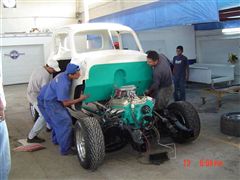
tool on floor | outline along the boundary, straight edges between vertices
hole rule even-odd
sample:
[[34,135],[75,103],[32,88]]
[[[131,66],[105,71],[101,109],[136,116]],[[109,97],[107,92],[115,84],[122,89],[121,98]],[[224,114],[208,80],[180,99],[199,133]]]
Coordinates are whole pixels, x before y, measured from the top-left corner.
[[37,143],[27,143],[27,139],[21,139],[17,141],[21,144],[23,145],[17,147],[13,149],[14,151],[23,152],[31,152],[36,151],[47,148],[41,144]]
[[[176,159],[176,147],[174,143],[164,144],[163,145],[160,141],[160,133],[154,129],[153,130],[155,131],[157,140],[157,145],[171,150],[172,151],[168,152],[167,151],[151,154],[149,155],[149,159],[150,163],[154,164],[159,165],[166,161],[170,159]],[[173,155],[170,154],[174,153],[173,154]]]
[[152,164],[159,165],[168,160],[169,160],[168,153],[169,152],[160,152],[162,153],[158,153],[150,154],[149,157],[149,162]]

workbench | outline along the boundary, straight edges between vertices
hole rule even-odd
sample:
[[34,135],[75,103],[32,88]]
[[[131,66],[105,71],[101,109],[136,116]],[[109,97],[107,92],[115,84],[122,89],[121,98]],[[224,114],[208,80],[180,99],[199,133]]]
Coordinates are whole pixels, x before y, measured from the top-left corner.
[[[217,100],[217,109],[219,109],[222,105],[222,97],[227,94],[239,94],[240,92],[240,84],[235,85],[228,86],[217,88],[213,87],[205,89],[203,90],[209,94],[212,94],[216,96]],[[200,97],[202,98],[202,104],[206,104],[206,97],[202,96],[204,97]]]
[[230,82],[234,80],[234,69],[235,65],[229,64],[208,64],[196,63],[189,66],[189,81],[192,82],[202,83],[207,84],[211,84],[213,87],[215,83]]

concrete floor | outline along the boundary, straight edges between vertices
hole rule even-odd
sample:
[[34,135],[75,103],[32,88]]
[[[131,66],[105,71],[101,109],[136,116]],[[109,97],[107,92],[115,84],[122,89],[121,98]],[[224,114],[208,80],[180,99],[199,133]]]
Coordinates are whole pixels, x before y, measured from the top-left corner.
[[[207,95],[207,104],[201,106],[201,101],[200,97],[204,94],[202,90],[199,90],[198,86],[192,86],[187,91],[187,97],[188,101],[192,102],[199,112],[202,128],[199,138],[195,141],[189,144],[177,144],[177,158],[168,161],[160,165],[147,165],[142,162],[147,162],[145,157],[139,159],[137,153],[129,146],[119,151],[113,153],[107,154],[103,165],[96,172],[87,171],[80,166],[78,161],[77,156],[60,156],[57,146],[53,145],[50,141],[50,134],[43,132],[39,135],[47,140],[44,144],[47,148],[43,150],[34,152],[11,152],[12,158],[12,166],[10,179],[82,179],[86,180],[91,179],[132,179],[182,179],[186,180],[191,179],[240,179],[240,146],[239,142],[240,138],[232,137],[222,134],[219,129],[220,115],[226,112],[233,111],[240,111],[239,103],[240,99],[240,95],[228,95],[223,98],[223,105],[219,111],[216,108],[215,96],[211,95]],[[11,150],[19,145],[17,140],[26,137],[33,124],[30,116],[28,104],[26,97],[26,90],[27,84],[4,87],[7,101],[7,108],[6,112],[11,144]],[[221,167],[200,167],[199,160],[221,160],[225,164]],[[191,160],[190,167],[184,167],[184,160]]]

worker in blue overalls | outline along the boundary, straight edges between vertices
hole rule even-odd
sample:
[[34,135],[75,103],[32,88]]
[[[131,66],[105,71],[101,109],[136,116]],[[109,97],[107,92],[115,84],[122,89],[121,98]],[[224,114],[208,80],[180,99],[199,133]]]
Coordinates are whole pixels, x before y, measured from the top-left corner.
[[[52,127],[50,124],[51,124],[51,121],[49,116],[47,115],[46,110],[44,106],[44,99],[45,93],[49,84],[47,84],[43,86],[40,90],[38,97],[37,96],[38,107],[41,113],[44,118],[44,119],[46,122],[47,123]],[[52,141],[54,144],[58,144],[57,141],[55,131],[53,131],[52,136]]]
[[65,72],[62,72],[51,81],[50,82],[45,92],[44,99],[44,107],[47,114],[49,118],[50,124],[53,127],[52,132],[53,140],[52,138],[54,144],[60,144],[60,151],[62,155],[75,154],[72,148],[73,143],[73,139],[72,120],[70,115],[66,107],[67,107],[85,100],[88,96],[82,94],[79,98],[72,100],[70,98],[70,92],[73,80],[80,78],[80,70],[79,66],[71,63],[67,65]]

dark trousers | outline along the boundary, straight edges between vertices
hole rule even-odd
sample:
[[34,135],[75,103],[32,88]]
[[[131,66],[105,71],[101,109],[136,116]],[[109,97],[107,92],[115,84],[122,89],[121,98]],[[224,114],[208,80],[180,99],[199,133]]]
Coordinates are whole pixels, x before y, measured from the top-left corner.
[[173,94],[174,89],[173,84],[167,87],[160,88],[158,91],[157,98],[155,98],[156,100],[155,104],[155,108],[158,110],[162,110],[167,108],[168,104],[169,101]]
[[177,101],[185,101],[186,97],[185,96],[185,86],[186,82],[185,78],[174,78],[174,84],[175,88],[174,95],[174,100]]

